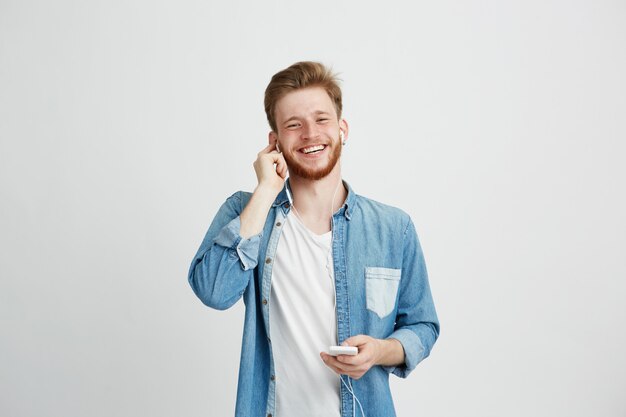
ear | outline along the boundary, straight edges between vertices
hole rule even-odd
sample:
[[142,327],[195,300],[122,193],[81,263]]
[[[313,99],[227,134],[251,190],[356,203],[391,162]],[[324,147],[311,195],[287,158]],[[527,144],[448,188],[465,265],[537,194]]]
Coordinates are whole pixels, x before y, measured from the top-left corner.
[[268,135],[268,141],[269,145],[274,145],[274,149],[278,148],[277,147],[278,140],[278,136],[275,131],[270,131]]
[[339,122],[339,126],[342,131],[344,136],[343,137],[344,141],[347,141],[348,140],[349,132],[349,127],[348,123],[345,119],[341,119]]

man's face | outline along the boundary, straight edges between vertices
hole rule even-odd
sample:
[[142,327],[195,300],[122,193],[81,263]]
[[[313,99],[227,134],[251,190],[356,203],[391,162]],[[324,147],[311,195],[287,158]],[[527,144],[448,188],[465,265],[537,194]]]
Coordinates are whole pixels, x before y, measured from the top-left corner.
[[[334,104],[324,89],[320,87],[311,87],[290,92],[276,102],[275,115],[277,127],[277,136],[274,134],[289,170],[290,175],[294,175],[305,179],[318,180],[327,176],[336,166],[341,154],[340,132],[340,125]],[[347,128],[345,121],[341,120],[341,128]]]

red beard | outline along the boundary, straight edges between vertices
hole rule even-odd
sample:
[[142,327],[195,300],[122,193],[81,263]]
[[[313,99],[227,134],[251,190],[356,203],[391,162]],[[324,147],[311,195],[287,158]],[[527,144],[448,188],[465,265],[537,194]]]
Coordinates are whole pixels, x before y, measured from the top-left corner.
[[330,154],[328,162],[325,166],[318,168],[310,168],[300,163],[288,153],[283,153],[290,175],[294,175],[309,180],[319,180],[325,177],[333,170],[341,155],[342,146],[337,142],[336,144],[328,145]]

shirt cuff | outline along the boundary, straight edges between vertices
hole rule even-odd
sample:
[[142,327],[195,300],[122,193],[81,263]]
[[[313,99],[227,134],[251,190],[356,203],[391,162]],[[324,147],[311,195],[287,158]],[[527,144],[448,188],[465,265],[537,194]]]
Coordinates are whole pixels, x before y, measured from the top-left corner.
[[242,238],[239,233],[240,229],[240,217],[238,216],[232,220],[225,226],[221,230],[215,239],[214,243],[229,249],[231,258],[239,258],[243,270],[248,270],[256,267],[258,260],[258,254],[262,232],[258,234],[245,239]]
[[402,344],[405,355],[405,361],[403,364],[395,366],[382,366],[386,371],[392,373],[397,376],[405,379],[409,374],[424,358],[424,352],[425,350],[419,337],[412,330],[400,328],[392,333],[387,339],[396,339]]

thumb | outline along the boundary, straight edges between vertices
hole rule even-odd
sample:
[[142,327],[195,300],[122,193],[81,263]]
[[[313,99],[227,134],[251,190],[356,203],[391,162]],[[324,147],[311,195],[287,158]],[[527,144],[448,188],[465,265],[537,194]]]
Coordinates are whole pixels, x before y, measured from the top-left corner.
[[357,335],[349,338],[345,340],[342,344],[342,346],[359,346],[366,343],[369,339],[369,337],[365,335]]

